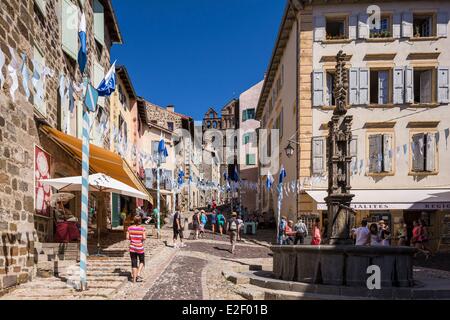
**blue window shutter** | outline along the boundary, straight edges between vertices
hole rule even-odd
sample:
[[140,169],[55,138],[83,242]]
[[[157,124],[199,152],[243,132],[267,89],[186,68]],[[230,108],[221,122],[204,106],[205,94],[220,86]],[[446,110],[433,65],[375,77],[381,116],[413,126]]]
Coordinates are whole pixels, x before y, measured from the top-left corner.
[[62,0],[61,5],[61,41],[63,50],[69,55],[72,59],[77,60],[78,54],[78,23],[79,19],[78,14],[78,7],[69,0]]
[[394,67],[393,78],[394,76],[393,83],[393,95],[394,95],[393,99],[394,104],[404,104],[405,93],[405,83],[404,79],[405,75],[405,72],[403,67],[396,67],[395,69]]
[[105,24],[104,13],[104,9],[103,5],[98,1],[100,0],[95,0],[93,1],[94,21],[94,36],[97,41],[101,44],[104,45],[105,41],[104,42],[105,34]]
[[362,105],[368,105],[369,103],[369,80],[370,76],[369,69],[367,68],[360,68],[359,71],[359,104]]
[[349,97],[349,104],[352,105],[358,105],[359,103],[358,90],[359,92],[359,69],[357,68],[350,68],[349,73],[349,84],[350,88],[349,89],[350,94]]
[[314,89],[313,98],[313,105],[314,107],[323,106],[324,102],[324,72],[320,70],[315,70],[313,73],[313,91]]
[[378,96],[378,103],[381,104],[387,104],[389,99],[389,72],[387,71],[379,71],[378,75],[378,79],[379,85],[378,84],[379,89]]
[[369,38],[369,27],[367,23],[368,19],[368,15],[366,14],[361,14],[359,15],[358,28],[358,38],[361,39],[365,39]]
[[323,41],[325,40],[326,36],[326,18],[323,16],[317,16],[315,17],[314,18],[314,41],[318,42]]
[[358,16],[356,15],[351,15],[349,18],[349,39],[355,39],[357,38],[358,22]]
[[448,29],[448,13],[446,12],[438,12],[437,15],[437,36],[440,37],[447,37]]
[[414,83],[413,68],[409,67],[405,67],[405,103],[410,104],[414,103]]
[[401,37],[402,23],[402,17],[400,13],[395,13],[393,16],[393,27],[392,25],[393,33],[393,38],[395,38],[397,39]]
[[402,15],[402,37],[404,37],[408,38],[413,37],[413,16],[412,12],[404,12]]
[[449,77],[450,71],[449,73],[450,68],[448,67],[439,67],[438,70],[438,103],[444,104],[448,104],[450,102],[449,83],[450,79]]

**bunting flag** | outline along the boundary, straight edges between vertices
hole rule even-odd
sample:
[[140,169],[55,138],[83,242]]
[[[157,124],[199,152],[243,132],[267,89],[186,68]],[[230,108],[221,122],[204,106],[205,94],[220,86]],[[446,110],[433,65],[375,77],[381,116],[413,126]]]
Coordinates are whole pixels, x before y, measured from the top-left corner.
[[81,17],[79,27],[80,51],[79,49],[78,58],[79,69],[81,73],[82,74],[83,74],[87,63],[87,48],[86,37],[87,39],[86,30],[87,32],[86,23],[86,19],[84,11]]
[[11,60],[9,65],[8,66],[8,73],[12,80],[12,83],[10,89],[10,94],[13,101],[15,102],[15,94],[17,90],[19,87],[17,71],[19,68],[19,63],[16,54],[15,50],[13,48],[9,47],[9,48],[11,55]]
[[116,72],[115,68],[116,62],[114,62],[110,69],[103,80],[102,80],[97,89],[99,97],[108,97],[115,91],[116,85]]
[[450,135],[450,129],[448,128],[444,130],[446,143],[446,149],[448,149],[448,139]]
[[22,56],[22,60],[23,60],[21,69],[22,79],[22,85],[24,89],[25,95],[27,99],[28,100],[30,96],[30,92],[28,82],[29,84],[30,75],[27,63],[27,57],[25,53],[23,53]]
[[85,105],[89,112],[94,112],[96,111],[98,99],[99,95],[96,89],[90,84],[88,84],[87,89],[85,100]]
[[3,87],[4,82],[5,84],[5,79],[3,73],[3,67],[5,63],[5,56],[3,52],[0,47],[0,89],[4,88]]
[[69,97],[69,109],[70,113],[74,113],[73,112],[75,108],[74,90],[73,83],[72,81],[69,81],[68,93]]
[[266,181],[266,187],[269,191],[272,188],[274,180],[272,175],[271,174],[269,170]]

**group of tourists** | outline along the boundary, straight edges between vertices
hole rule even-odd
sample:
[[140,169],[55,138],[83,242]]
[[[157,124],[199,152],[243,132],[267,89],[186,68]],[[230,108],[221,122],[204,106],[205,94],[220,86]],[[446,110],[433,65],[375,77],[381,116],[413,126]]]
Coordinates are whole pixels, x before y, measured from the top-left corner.
[[[287,217],[283,216],[280,221],[278,233],[278,245],[290,245],[305,244],[305,239],[309,236],[309,232],[308,228],[303,219],[299,219],[296,224],[291,220],[288,221]],[[315,219],[312,227],[311,240],[311,245],[320,245],[322,241],[322,238],[320,226],[320,219]]]

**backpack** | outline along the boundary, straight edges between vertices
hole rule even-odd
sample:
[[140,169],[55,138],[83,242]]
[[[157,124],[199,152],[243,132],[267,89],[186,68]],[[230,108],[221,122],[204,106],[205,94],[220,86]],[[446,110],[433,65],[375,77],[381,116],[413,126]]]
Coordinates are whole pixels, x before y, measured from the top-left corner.
[[230,225],[229,230],[232,231],[236,231],[237,229],[237,221],[234,219],[233,218],[230,222]]

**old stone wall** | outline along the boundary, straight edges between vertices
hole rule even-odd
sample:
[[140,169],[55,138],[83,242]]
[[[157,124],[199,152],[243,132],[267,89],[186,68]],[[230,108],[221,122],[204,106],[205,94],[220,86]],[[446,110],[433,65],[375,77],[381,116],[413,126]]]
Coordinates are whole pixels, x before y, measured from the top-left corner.
[[[1,0],[0,5],[0,48],[6,56],[5,65],[1,71],[6,80],[0,89],[0,292],[4,289],[27,281],[34,276],[35,244],[39,239],[44,240],[47,230],[42,226],[49,224],[43,219],[35,216],[34,193],[34,149],[37,144],[57,160],[52,163],[52,171],[68,177],[78,171],[74,160],[53,143],[39,136],[39,123],[42,121],[51,126],[57,128],[60,111],[58,92],[60,74],[64,74],[77,83],[81,82],[81,76],[76,61],[66,55],[62,50],[60,29],[61,1],[55,0],[46,1],[46,15],[42,14],[32,0],[25,1],[17,0]],[[7,73],[7,67],[12,59],[8,46],[16,50],[19,59],[24,52],[28,58],[27,65],[31,74],[34,70],[31,61],[34,57],[34,48],[38,47],[45,59],[46,66],[54,71],[53,76],[47,76],[45,87],[46,116],[38,122],[33,97],[34,91],[30,80],[29,85],[32,92],[28,100],[22,85],[22,78],[19,71],[19,87],[13,100],[9,90],[13,82]],[[107,72],[110,65],[110,52],[111,42],[106,28],[105,31],[105,46],[101,47],[95,43],[93,32],[93,20],[92,1],[86,1],[84,10],[87,19],[89,55],[87,69],[92,74],[94,60],[99,62]],[[75,4],[79,5],[79,1],[71,0]],[[82,97],[75,97],[76,101]],[[39,230],[39,238],[36,228]]]

